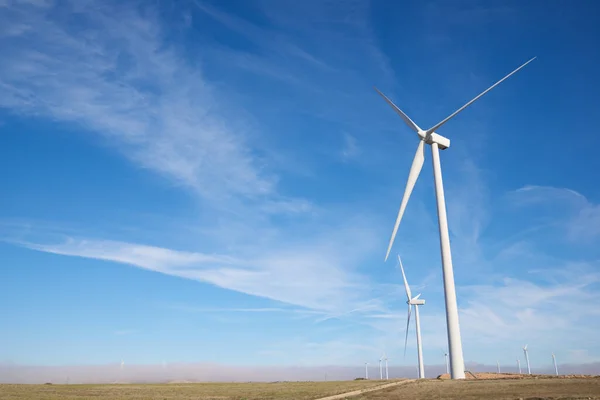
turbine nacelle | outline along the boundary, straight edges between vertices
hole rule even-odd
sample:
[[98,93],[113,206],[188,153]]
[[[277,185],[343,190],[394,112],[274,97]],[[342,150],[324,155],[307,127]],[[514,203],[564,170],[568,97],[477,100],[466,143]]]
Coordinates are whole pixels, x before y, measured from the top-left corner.
[[415,306],[419,305],[423,305],[425,304],[425,300],[423,299],[413,299],[409,301],[407,301],[407,304],[411,305],[415,305]]
[[428,136],[425,140],[426,143],[430,145],[434,143],[437,143],[440,150],[444,150],[450,147],[450,139],[447,138],[436,133],[432,133],[428,135]]
[[438,134],[434,132],[430,132],[420,129],[417,132],[417,134],[421,140],[430,145],[437,142],[439,149],[443,150],[447,149],[450,145],[450,141],[449,139]]

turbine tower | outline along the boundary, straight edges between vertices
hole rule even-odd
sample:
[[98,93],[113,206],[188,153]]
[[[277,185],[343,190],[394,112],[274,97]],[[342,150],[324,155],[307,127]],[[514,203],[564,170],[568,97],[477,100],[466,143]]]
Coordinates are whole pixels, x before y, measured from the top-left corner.
[[368,367],[369,363],[367,362],[365,362],[365,379],[368,380]]
[[416,124],[387,97],[375,87],[375,89],[412,130],[416,132],[419,138],[419,142],[413,162],[411,166],[403,198],[388,247],[385,259],[387,261],[399,226],[410,196],[424,163],[425,153],[424,145],[429,144],[432,150],[433,166],[440,239],[440,245],[443,273],[446,313],[448,339],[452,379],[465,379],[463,354],[461,340],[456,296],[445,202],[439,153],[439,149],[447,149],[450,145],[449,139],[439,135],[434,132],[441,127],[451,119],[488,92],[529,63],[533,61],[534,57],[500,80],[443,120],[427,130],[423,130]]
[[379,368],[380,376],[380,380],[383,380],[383,374],[382,365],[383,357],[384,356],[380,357],[379,362]]
[[425,305],[425,300],[419,298],[421,294],[419,294],[413,298],[405,274],[400,256],[398,254],[398,259],[402,273],[407,297],[408,310],[404,354],[406,354],[406,350],[409,328],[412,306],[414,306],[415,310],[416,340],[417,338],[418,366],[418,375],[419,379],[425,378],[424,373],[424,368],[422,351],[421,336],[419,312],[418,305]]
[[390,379],[389,378],[388,363],[388,359],[386,355],[385,354],[384,352],[385,369],[386,380]]
[[553,365],[554,363],[555,374],[558,376],[559,375],[557,366],[555,354],[553,352],[552,355]]
[[500,374],[501,372],[500,368],[499,361],[497,361],[497,373]]
[[529,375],[531,375],[530,365],[528,355],[528,348],[527,350],[528,345],[525,345],[523,348],[524,353],[526,361],[527,369]]
[[446,374],[447,374],[451,373],[449,371],[448,354],[449,353],[445,353],[444,355],[445,359],[446,370]]
[[517,359],[518,373],[520,374],[522,373],[521,368],[520,361],[517,357]]

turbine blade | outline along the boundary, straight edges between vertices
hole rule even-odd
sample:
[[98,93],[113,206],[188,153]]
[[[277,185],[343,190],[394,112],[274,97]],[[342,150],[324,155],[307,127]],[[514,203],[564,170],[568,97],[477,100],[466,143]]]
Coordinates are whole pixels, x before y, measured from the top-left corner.
[[403,267],[403,265],[399,254],[398,257],[398,258],[401,269],[405,287],[407,298],[407,300],[411,301],[411,293],[410,288],[407,281]]
[[412,130],[418,133],[421,129],[401,110],[385,95],[375,87],[375,89],[384,99],[395,111]]
[[421,295],[421,293],[420,293],[411,300],[417,300]]
[[385,257],[385,261],[387,261],[399,226],[408,202],[410,196],[423,166],[425,154],[424,151],[424,141],[420,140],[413,162],[411,166],[405,190],[399,211]]
[[407,343],[409,328],[411,312],[411,306],[409,303],[408,308],[408,310],[407,323],[405,341],[404,352],[404,357],[406,354]]
[[426,133],[428,135],[434,132],[451,119],[470,105],[487,93],[498,85],[505,80],[514,74],[528,64],[533,61],[536,57],[534,57],[510,73],[500,80],[484,91],[446,118],[433,127],[427,130]]

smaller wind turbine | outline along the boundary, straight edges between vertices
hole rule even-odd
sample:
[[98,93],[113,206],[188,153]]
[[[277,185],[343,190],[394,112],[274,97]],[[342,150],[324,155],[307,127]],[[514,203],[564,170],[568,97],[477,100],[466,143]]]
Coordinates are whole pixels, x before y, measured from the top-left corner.
[[520,374],[522,373],[521,368],[520,361],[517,357],[517,359],[518,373]]
[[531,375],[530,362],[529,363],[528,350],[527,348],[529,346],[526,344],[523,348],[524,353],[526,361],[528,374]]
[[449,374],[450,373],[449,368],[448,357],[448,353],[445,353],[444,355],[445,359],[446,369],[446,374]]
[[383,357],[384,356],[380,357],[379,362],[379,368],[380,376],[380,380],[383,380],[383,374],[382,365]]
[[384,352],[385,369],[386,380],[390,379],[389,378],[388,369],[388,359],[386,355],[385,354]]
[[553,353],[552,352],[552,356],[555,372],[555,374],[558,376],[559,375],[557,366],[555,354]]
[[124,360],[121,360],[120,369],[123,370],[124,366]]
[[368,367],[369,363],[367,362],[365,362],[365,378],[366,380],[370,379],[368,377]]
[[500,368],[499,361],[497,361],[497,373],[499,374],[501,373]]
[[418,375],[419,379],[424,379],[424,368],[422,351],[421,336],[419,313],[419,305],[425,305],[425,300],[419,298],[421,294],[419,294],[413,298],[405,274],[400,256],[398,254],[398,259],[402,273],[407,297],[408,311],[406,332],[404,354],[406,354],[406,350],[412,305],[414,305],[415,311],[416,338],[417,340],[418,364]]

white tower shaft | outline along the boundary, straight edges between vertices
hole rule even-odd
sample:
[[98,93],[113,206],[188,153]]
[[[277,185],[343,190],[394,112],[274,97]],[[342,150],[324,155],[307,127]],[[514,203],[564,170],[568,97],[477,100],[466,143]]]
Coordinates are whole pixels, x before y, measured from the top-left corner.
[[379,365],[380,379],[381,381],[383,378],[382,363],[382,362],[381,358],[379,361]]
[[517,359],[517,363],[519,375],[520,374],[522,373],[521,368],[520,361],[521,360]]
[[528,351],[525,347],[524,352],[525,357],[526,361],[527,369],[529,375],[531,375],[530,363],[529,360],[528,355]]
[[386,380],[390,379],[389,378],[388,369],[388,360],[386,356],[385,360],[385,364]]
[[418,375],[419,379],[425,379],[424,373],[424,369],[422,349],[421,336],[420,324],[419,311],[419,306],[415,304],[415,314],[416,336],[417,341],[418,359]]
[[448,355],[447,353],[444,354],[445,360],[446,370],[446,374],[449,374],[449,370]]
[[368,363],[365,363],[365,379],[368,380]]
[[459,321],[453,269],[451,253],[447,218],[442,176],[438,144],[434,142],[431,146],[432,150],[434,175],[437,205],[442,262],[445,299],[448,341],[450,359],[451,375],[452,379],[465,379],[463,352],[459,325]]
[[559,375],[556,361],[556,358],[554,354],[552,354],[553,364],[554,364],[555,374],[558,376]]

